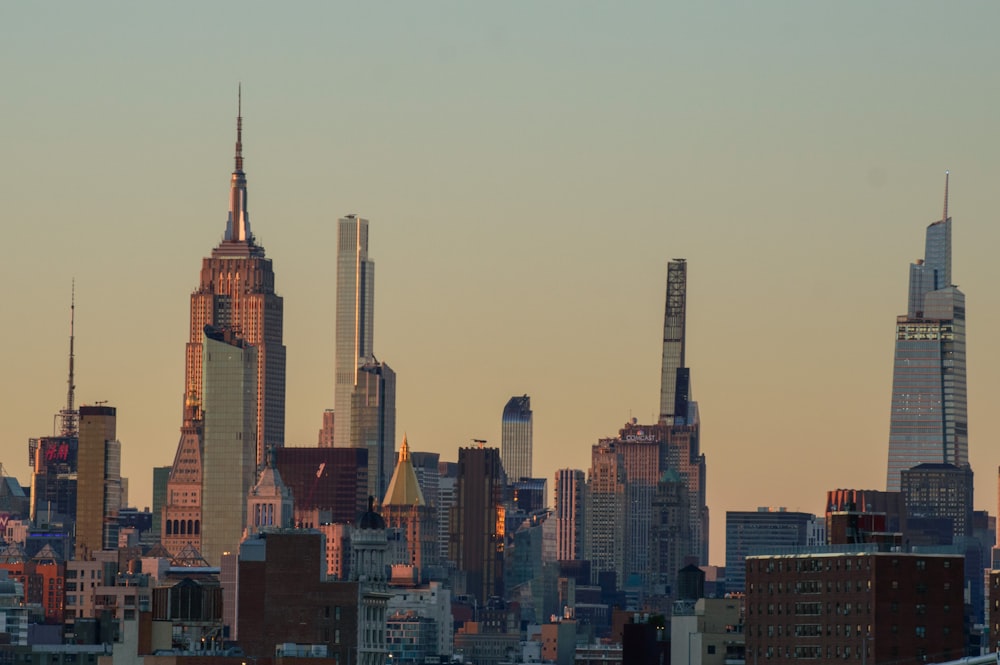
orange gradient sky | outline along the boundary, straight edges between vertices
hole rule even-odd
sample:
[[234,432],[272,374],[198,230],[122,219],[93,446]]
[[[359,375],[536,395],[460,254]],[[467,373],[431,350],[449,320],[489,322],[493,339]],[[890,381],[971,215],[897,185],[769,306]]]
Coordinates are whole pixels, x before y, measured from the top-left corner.
[[71,279],[77,282],[77,402],[115,405],[132,505],[150,505],[152,466],[171,464],[179,434],[189,301],[201,263],[224,232],[234,139],[237,81],[243,81],[244,149],[252,227],[273,262],[285,310],[288,445],[314,445],[323,409],[332,407],[336,219],[355,212],[371,220],[370,253],[376,264],[375,353],[398,373],[397,432],[416,450],[437,451],[450,460],[475,437],[499,446],[501,410],[510,395],[528,393],[535,413],[535,474],[551,479],[557,467],[588,468],[591,445],[633,417],[650,422],[657,407],[666,264],[674,256],[689,260],[687,359],[702,417],[712,526],[711,563],[723,564],[725,512],[769,505],[820,513],[829,488],[884,488],[895,316],[905,313],[908,263],[922,255],[925,225],[941,217],[944,171],[950,168],[955,280],[967,296],[970,455],[976,475],[976,508],[996,512],[1000,428],[989,416],[1000,393],[1000,354],[990,340],[1000,325],[997,134],[1000,5],[985,2],[701,3],[204,3],[157,5],[94,2],[7,5],[0,21],[0,212],[3,228],[0,458],[6,472],[29,484],[26,440],[52,431],[53,415],[65,402]]

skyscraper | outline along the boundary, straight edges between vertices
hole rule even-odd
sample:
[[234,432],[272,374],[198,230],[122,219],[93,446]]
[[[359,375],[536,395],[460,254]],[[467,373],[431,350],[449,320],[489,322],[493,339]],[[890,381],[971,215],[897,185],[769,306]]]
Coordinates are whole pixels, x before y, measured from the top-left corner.
[[587,532],[586,528],[587,494],[585,475],[581,469],[558,469],[555,478],[555,504],[557,535],[557,560],[581,560],[585,558]]
[[505,406],[502,417],[501,457],[507,477],[511,481],[532,477],[532,436],[533,416],[528,395],[511,397]]
[[457,491],[450,524],[449,558],[457,563],[458,570],[464,573],[467,593],[476,597],[481,607],[491,596],[503,596],[503,562],[505,539],[505,526],[503,496],[506,480],[498,448],[459,448]]
[[349,214],[338,222],[337,276],[336,291],[335,367],[334,445],[351,448],[351,399],[358,381],[358,369],[373,357],[374,262],[368,257],[368,220]]
[[907,315],[897,317],[887,476],[887,491],[900,490],[900,472],[923,463],[946,463],[962,468],[969,466],[965,332],[965,295],[951,283],[951,218],[948,214],[948,177],[946,173],[943,217],[927,226],[925,257],[910,266],[908,308]]
[[235,167],[231,179],[229,213],[223,240],[203,261],[199,287],[191,294],[190,334],[186,349],[185,398],[204,405],[202,392],[203,332],[206,326],[228,329],[257,349],[255,467],[263,466],[266,446],[282,446],[284,441],[286,351],[283,342],[283,299],[275,293],[275,278],[271,262],[251,231],[247,205],[247,181],[243,167],[242,144],[242,118],[240,109],[237,120],[237,139],[235,149]]
[[612,440],[604,439],[592,447],[592,462],[588,477],[587,494],[590,502],[586,514],[587,549],[585,558],[591,562],[591,583],[597,583],[602,573],[614,573],[616,587],[620,588],[623,582],[624,562],[626,498],[626,480],[622,455],[616,449]]
[[[689,380],[685,363],[686,300],[686,259],[676,259],[668,263],[661,374],[660,413],[659,422],[665,424],[673,424],[673,416],[687,417],[686,403],[689,392]],[[678,398],[683,398],[683,403],[678,402]],[[682,413],[678,410],[682,408],[686,410]]]
[[78,475],[76,515],[76,540],[75,547],[77,559],[90,559],[93,552],[105,549],[118,549],[118,515],[121,505],[121,445],[116,438],[116,408],[106,406],[84,406],[79,409]]
[[256,412],[258,349],[233,334],[231,330],[207,327],[204,332],[203,369],[204,448],[202,467],[202,514],[201,555],[213,566],[219,565],[223,552],[237,552],[246,520],[247,496],[256,479]]
[[334,445],[341,447],[363,447],[368,449],[369,495],[383,497],[394,466],[395,448],[395,374],[388,365],[377,360],[373,354],[374,263],[368,256],[368,221],[355,215],[348,215],[338,221],[338,240],[336,297]]

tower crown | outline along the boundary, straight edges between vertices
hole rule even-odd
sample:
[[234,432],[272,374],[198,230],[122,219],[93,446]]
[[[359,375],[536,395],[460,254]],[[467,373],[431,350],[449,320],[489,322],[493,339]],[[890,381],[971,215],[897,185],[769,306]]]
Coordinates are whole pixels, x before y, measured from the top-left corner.
[[230,202],[229,212],[224,239],[227,242],[240,242],[253,245],[253,236],[251,231],[247,207],[247,183],[245,174],[243,170],[242,135],[241,85],[238,90],[237,136],[235,147],[234,169],[231,179]]

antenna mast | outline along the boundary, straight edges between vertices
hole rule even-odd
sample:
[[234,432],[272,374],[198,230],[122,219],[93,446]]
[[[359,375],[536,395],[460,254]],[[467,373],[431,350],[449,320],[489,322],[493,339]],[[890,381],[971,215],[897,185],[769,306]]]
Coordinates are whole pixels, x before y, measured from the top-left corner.
[[66,407],[59,414],[62,423],[61,436],[66,437],[74,437],[78,435],[78,412],[74,407],[75,388],[74,373],[74,349],[75,327],[75,278],[72,283],[71,296],[71,329],[69,351],[69,364],[67,398]]
[[948,217],[948,195],[949,185],[950,171],[946,171],[946,178],[944,196],[944,205],[943,216],[942,221],[947,221]]

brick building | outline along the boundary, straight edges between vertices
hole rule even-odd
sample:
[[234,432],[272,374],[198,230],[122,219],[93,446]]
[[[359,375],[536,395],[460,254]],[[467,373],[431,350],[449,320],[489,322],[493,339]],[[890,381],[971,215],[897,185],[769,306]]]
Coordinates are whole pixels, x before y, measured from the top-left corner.
[[963,604],[963,557],[948,555],[869,552],[748,557],[746,564],[746,658],[748,662],[790,663],[805,659],[828,661],[832,659],[900,665],[948,661],[964,657]]

